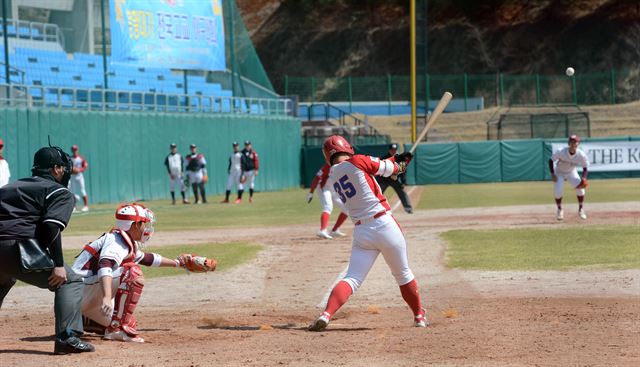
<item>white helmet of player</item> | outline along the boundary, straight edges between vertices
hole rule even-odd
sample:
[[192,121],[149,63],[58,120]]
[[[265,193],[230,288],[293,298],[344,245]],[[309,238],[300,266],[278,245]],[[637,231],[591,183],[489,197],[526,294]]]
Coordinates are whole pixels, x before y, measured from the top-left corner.
[[142,236],[140,242],[144,243],[148,241],[152,235],[154,231],[153,225],[155,221],[155,216],[153,212],[142,205],[137,203],[132,204],[123,204],[118,207],[115,214],[116,221],[116,228],[124,231],[128,231],[133,223],[140,222],[144,223],[144,227]]

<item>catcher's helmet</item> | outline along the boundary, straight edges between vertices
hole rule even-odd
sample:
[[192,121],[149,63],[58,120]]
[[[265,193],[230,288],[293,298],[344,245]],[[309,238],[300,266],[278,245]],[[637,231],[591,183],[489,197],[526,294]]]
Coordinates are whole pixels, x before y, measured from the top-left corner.
[[354,152],[354,148],[350,145],[348,141],[341,136],[337,135],[334,135],[327,138],[324,142],[322,148],[323,154],[327,162],[327,163],[331,164],[331,160],[332,156],[338,153],[347,153],[353,156]]
[[142,204],[135,203],[133,204],[121,204],[116,210],[115,215],[117,228],[126,231],[130,229],[132,224],[138,222],[149,223],[149,228],[154,228],[150,226],[155,222],[155,217],[153,212],[142,205]]

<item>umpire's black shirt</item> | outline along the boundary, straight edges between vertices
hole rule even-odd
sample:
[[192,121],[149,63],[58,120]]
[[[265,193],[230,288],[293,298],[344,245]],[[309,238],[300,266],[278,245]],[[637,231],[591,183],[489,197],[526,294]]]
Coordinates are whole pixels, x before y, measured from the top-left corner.
[[47,222],[52,222],[60,226],[60,231],[65,228],[71,216],[75,203],[75,198],[69,190],[54,180],[52,176],[41,177],[37,176],[21,179],[0,188],[0,240],[37,238],[37,225]]

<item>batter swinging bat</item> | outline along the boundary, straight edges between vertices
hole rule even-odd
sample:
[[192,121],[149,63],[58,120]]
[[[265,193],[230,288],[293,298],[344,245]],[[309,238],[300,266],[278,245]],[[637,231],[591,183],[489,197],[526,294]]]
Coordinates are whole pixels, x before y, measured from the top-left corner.
[[413,154],[421,140],[425,137],[428,131],[435,123],[437,119],[444,110],[452,98],[452,94],[449,92],[445,92],[438,103],[436,107],[430,116],[425,126],[411,148],[410,153]]

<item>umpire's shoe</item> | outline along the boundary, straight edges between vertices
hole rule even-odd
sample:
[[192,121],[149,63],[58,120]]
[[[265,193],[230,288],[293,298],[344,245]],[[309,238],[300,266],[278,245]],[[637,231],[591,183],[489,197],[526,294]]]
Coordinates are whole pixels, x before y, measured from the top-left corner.
[[65,340],[62,340],[56,337],[54,349],[54,354],[59,355],[74,353],[92,352],[96,350],[93,345],[89,343],[82,341],[79,337],[72,336]]

